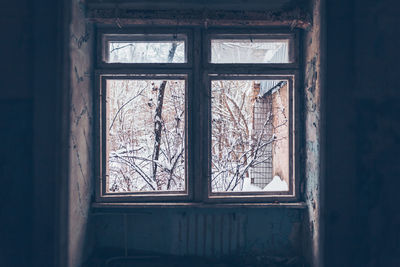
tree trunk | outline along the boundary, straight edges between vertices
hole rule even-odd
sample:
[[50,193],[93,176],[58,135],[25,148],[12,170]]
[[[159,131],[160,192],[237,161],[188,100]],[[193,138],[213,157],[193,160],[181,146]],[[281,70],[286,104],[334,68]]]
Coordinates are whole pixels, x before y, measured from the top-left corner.
[[[152,164],[153,174],[153,179],[156,183],[158,188],[156,189],[161,190],[160,185],[157,180],[156,178],[157,170],[157,165],[156,161],[158,161],[159,157],[160,147],[161,143],[162,125],[162,112],[165,89],[167,81],[163,81],[160,86],[158,94],[156,107],[154,119],[154,126],[155,140],[152,158],[153,162]],[[172,43],[172,46],[169,52],[168,58],[168,62],[171,63],[173,59],[177,47],[177,43]]]

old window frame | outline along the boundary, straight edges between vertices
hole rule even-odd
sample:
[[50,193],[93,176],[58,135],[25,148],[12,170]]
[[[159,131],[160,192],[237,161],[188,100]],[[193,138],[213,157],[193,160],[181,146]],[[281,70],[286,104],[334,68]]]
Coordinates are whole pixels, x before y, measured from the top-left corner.
[[[151,203],[161,202],[168,203],[207,203],[214,204],[218,202],[225,203],[266,203],[298,201],[300,184],[299,169],[299,106],[299,31],[286,28],[224,27],[209,29],[197,26],[173,28],[148,27],[144,26],[121,29],[107,26],[97,28],[97,56],[95,78],[95,105],[96,161],[95,165],[96,179],[96,202]],[[185,167],[187,187],[185,193],[168,192],[106,193],[105,186],[105,155],[104,114],[104,86],[103,81],[108,77],[128,77],[129,79],[159,77],[168,77],[186,76],[186,104],[185,127],[186,133],[185,148],[186,160]],[[289,89],[292,107],[289,134],[291,151],[289,156],[290,166],[290,174],[289,192],[243,192],[227,193],[223,192],[215,193],[211,192],[210,172],[211,168],[211,96],[211,79],[237,79],[287,79],[291,85]],[[129,34],[183,34],[187,36],[186,43],[187,63],[108,63],[103,61],[104,55],[103,45],[104,35],[126,35]],[[290,63],[232,64],[218,64],[210,62],[211,52],[210,46],[212,38],[256,36],[279,38],[289,38],[291,45]]]

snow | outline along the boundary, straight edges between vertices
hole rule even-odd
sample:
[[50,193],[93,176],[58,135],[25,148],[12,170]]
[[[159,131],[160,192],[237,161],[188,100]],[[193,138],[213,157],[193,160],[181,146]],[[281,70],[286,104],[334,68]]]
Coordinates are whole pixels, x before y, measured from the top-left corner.
[[125,42],[115,41],[109,41],[109,63],[168,63],[169,52],[173,43],[177,43],[177,47],[175,51],[174,57],[172,61],[174,63],[185,63],[185,48],[184,41],[182,40],[180,41],[167,41],[163,42],[155,41],[129,41]]
[[240,39],[236,40],[228,39],[215,39],[211,41],[211,62],[214,63],[289,63],[289,52],[287,40],[246,39]]
[[[127,79],[113,80],[109,79],[107,83],[107,122],[109,131],[107,136],[108,162],[109,172],[107,177],[110,191],[114,192],[163,191],[185,191],[185,85],[185,80],[167,80],[161,115],[156,112],[160,102],[156,102],[159,87],[163,80],[157,79]],[[212,80],[212,160],[211,187],[213,192],[225,192],[232,191],[237,192],[288,191],[288,185],[279,176],[275,176],[269,185],[264,186],[272,177],[272,170],[267,174],[264,170],[267,162],[272,165],[271,144],[277,140],[285,138],[288,132],[286,122],[274,127],[270,117],[279,115],[280,109],[273,107],[257,115],[254,110],[255,84],[261,84],[264,80]],[[162,135],[158,141],[155,137],[155,127],[161,127]],[[154,146],[160,146],[159,155],[155,157]],[[282,82],[278,80],[267,80],[273,82]],[[259,120],[255,126],[255,119]],[[278,132],[279,127],[284,129]],[[252,184],[252,179],[257,184]]]
[[[211,84],[212,97],[211,102],[212,124],[211,134],[212,166],[211,175],[212,183],[211,187],[213,192],[235,191],[262,192],[267,183],[273,179],[272,170],[267,172],[267,168],[273,168],[273,146],[278,140],[286,137],[287,131],[287,123],[273,125],[279,117],[281,110],[276,108],[271,97],[259,102],[255,101],[257,91],[256,84],[262,84],[270,89],[284,82],[280,80],[213,80]],[[270,119],[275,115],[276,120]],[[277,131],[281,127],[285,130]]]
[[286,181],[282,180],[281,179],[278,175],[274,176],[272,181],[267,185],[264,187],[263,191],[287,191],[289,190]]
[[248,192],[267,191],[288,191],[288,187],[287,183],[278,176],[276,176],[278,175],[274,176],[271,182],[262,189],[257,186],[253,184],[251,184],[251,179],[249,178],[244,178],[243,181],[243,188],[234,191],[238,191]]
[[[148,105],[157,97],[157,90],[152,89],[163,81],[161,80],[107,80],[108,129],[107,144],[109,153],[108,164],[108,178],[109,190],[113,192],[131,192],[159,190],[163,191],[167,190],[180,191],[184,190],[185,184],[185,158],[184,147],[185,133],[184,124],[177,124],[177,119],[184,122],[184,96],[185,84],[184,80],[167,80],[165,91],[162,116],[155,116],[157,104]],[[155,140],[154,127],[155,122],[160,122],[155,126],[163,129],[160,140]],[[155,145],[161,145],[157,161],[153,157]],[[155,163],[158,167],[156,179],[153,179],[153,167]]]
[[251,179],[249,178],[244,178],[243,182],[243,186],[242,190],[239,191],[243,191],[246,192],[251,191],[262,191],[260,190],[262,189],[257,186],[253,184],[251,184]]
[[260,82],[260,88],[259,97],[264,97],[267,93],[272,94],[273,94],[276,92],[285,85],[286,85],[287,82],[282,80],[264,80]]

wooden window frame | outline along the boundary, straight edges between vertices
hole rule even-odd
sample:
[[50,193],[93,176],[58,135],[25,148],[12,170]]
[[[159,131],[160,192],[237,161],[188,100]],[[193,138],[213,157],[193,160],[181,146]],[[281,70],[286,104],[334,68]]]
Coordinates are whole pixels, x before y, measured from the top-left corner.
[[[142,26],[122,29],[107,26],[97,28],[97,59],[96,63],[94,99],[95,109],[95,144],[96,203],[154,203],[202,203],[215,205],[217,203],[259,203],[296,202],[300,201],[300,186],[301,182],[299,158],[300,128],[299,121],[300,63],[299,30],[291,30],[287,28],[268,28],[246,27],[242,28],[228,27],[220,27],[212,29],[207,29],[201,26],[193,26],[174,28]],[[185,151],[186,192],[147,192],[107,193],[105,172],[106,158],[106,137],[104,129],[105,109],[104,110],[105,91],[104,80],[117,78],[132,79],[156,79],[165,78],[170,79],[186,77],[185,132],[186,130]],[[211,79],[245,79],[249,80],[264,79],[280,79],[289,81],[290,108],[289,137],[289,174],[289,192],[240,192],[228,193],[224,192],[212,193],[210,180],[211,166]],[[131,34],[182,34],[187,36],[186,43],[187,63],[108,63],[104,61],[104,51],[103,47],[104,35],[128,35]],[[255,64],[222,64],[210,63],[210,42],[211,38],[246,36],[250,35],[275,38],[290,38],[291,47],[289,57],[293,60],[289,63]]]

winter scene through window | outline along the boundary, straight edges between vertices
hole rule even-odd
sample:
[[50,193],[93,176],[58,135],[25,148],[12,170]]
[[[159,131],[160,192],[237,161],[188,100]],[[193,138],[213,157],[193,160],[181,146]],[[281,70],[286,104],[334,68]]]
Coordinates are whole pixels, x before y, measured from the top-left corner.
[[211,192],[288,191],[289,175],[289,133],[288,82],[284,80],[212,80],[211,85],[212,98],[211,103],[212,124],[211,165]]
[[174,201],[203,202],[259,202],[296,197],[297,188],[295,158],[296,143],[295,82],[297,86],[297,34],[286,32],[253,30],[248,33],[236,28],[230,32],[214,29],[198,31],[190,27],[180,30],[165,28],[121,29],[117,33],[108,28],[99,30],[97,83],[98,137],[98,179],[99,201],[154,202]]
[[253,39],[213,39],[211,42],[211,63],[246,63],[251,64],[258,63],[289,63],[289,40],[275,40]]
[[114,37],[110,37],[106,44],[108,48],[106,52],[107,57],[106,61],[109,63],[186,63],[185,45],[185,41],[183,37],[179,35],[157,35],[135,36],[128,35],[127,37],[122,36]]
[[108,156],[107,191],[112,192],[174,191],[182,191],[186,190],[185,169],[185,80],[160,80],[156,79],[136,80],[129,79],[123,80],[110,79],[106,81],[107,99],[107,152]]

